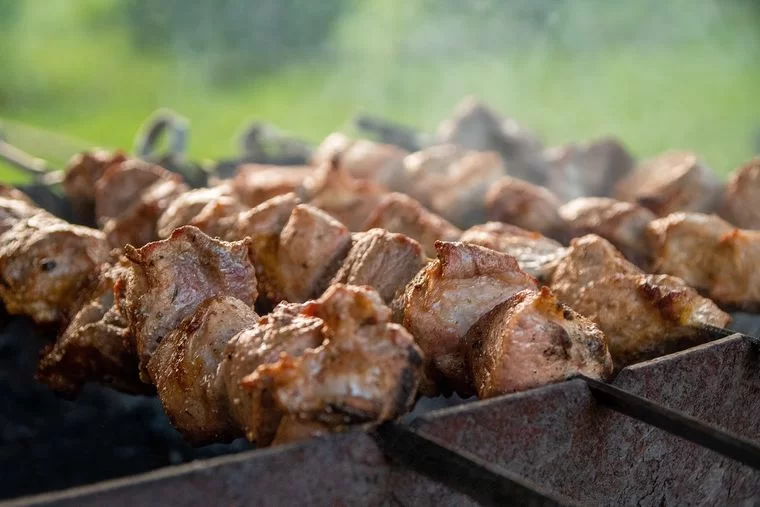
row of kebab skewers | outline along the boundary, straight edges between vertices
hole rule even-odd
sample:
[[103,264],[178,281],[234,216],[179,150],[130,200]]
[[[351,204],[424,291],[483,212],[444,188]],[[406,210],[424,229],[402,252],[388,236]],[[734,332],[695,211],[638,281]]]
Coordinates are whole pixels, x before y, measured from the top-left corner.
[[332,134],[315,151],[310,165],[291,167],[244,164],[231,179],[219,179],[206,188],[190,189],[178,174],[118,152],[89,152],[72,159],[62,186],[82,225],[73,225],[46,212],[16,189],[0,187],[0,297],[7,313],[25,315],[59,332],[39,362],[38,378],[63,395],[74,396],[86,382],[101,382],[128,393],[157,393],[173,424],[190,440],[199,444],[245,436],[260,447],[394,419],[409,411],[419,395],[497,396],[581,375],[608,379],[615,369],[710,339],[709,329],[728,327],[730,309],[756,311],[760,305],[756,256],[760,246],[760,209],[752,200],[760,190],[760,162],[754,161],[737,170],[726,187],[691,153],[670,153],[637,165],[620,144],[610,140],[546,151],[530,133],[478,103],[468,101],[441,127],[440,144],[412,153],[391,145]]

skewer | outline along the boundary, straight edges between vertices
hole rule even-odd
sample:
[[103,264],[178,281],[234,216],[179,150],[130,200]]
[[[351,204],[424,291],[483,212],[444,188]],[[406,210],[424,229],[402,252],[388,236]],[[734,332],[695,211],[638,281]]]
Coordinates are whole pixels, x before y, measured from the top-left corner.
[[468,496],[482,505],[489,506],[518,505],[543,506],[576,505],[573,501],[544,490],[539,486],[523,478],[519,477],[468,452],[450,445],[436,438],[408,426],[395,423],[386,423],[376,429],[375,438],[382,450],[392,458],[426,476]]
[[760,469],[760,447],[755,442],[735,435],[722,429],[667,407],[609,384],[582,375],[578,377],[585,382],[598,402],[607,407],[646,423],[657,427],[674,435],[721,454],[756,469]]
[[411,152],[417,151],[425,147],[428,143],[425,135],[409,127],[396,124],[384,119],[367,115],[360,115],[355,118],[354,122],[358,129],[375,135],[382,143],[393,144]]
[[42,159],[33,156],[1,139],[0,140],[0,158],[9,164],[20,170],[39,178],[43,177],[49,174],[50,170],[49,164]]
[[752,336],[730,329],[713,326],[707,324],[703,324],[696,328],[697,332],[700,332],[706,334],[712,338],[716,339],[725,338],[734,335],[740,335],[757,345],[760,345],[760,338]]

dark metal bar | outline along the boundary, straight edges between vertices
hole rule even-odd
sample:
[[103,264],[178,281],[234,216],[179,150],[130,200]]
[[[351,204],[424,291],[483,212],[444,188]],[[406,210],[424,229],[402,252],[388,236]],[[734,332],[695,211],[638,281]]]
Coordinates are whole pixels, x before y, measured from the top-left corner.
[[760,447],[753,442],[687,415],[621,389],[606,383],[584,376],[580,376],[586,383],[597,401],[611,409],[657,427],[674,435],[710,449],[723,455],[760,470]]
[[756,345],[760,345],[760,338],[744,334],[734,330],[703,324],[697,327],[695,331],[705,333],[714,339],[725,338],[732,335],[740,335],[751,342]]
[[474,455],[407,426],[394,423],[386,423],[377,429],[375,435],[379,445],[386,454],[401,463],[434,480],[442,483],[470,497],[481,505],[490,506],[516,505],[539,506],[576,505],[572,501],[549,492],[543,491],[541,487],[487,462]]
[[398,146],[411,152],[417,151],[423,148],[427,143],[424,135],[412,128],[397,124],[381,118],[367,115],[358,115],[354,121],[356,126],[361,130],[375,135],[381,142]]
[[21,170],[39,177],[47,173],[49,168],[47,163],[43,160],[32,156],[20,149],[0,139],[0,159]]

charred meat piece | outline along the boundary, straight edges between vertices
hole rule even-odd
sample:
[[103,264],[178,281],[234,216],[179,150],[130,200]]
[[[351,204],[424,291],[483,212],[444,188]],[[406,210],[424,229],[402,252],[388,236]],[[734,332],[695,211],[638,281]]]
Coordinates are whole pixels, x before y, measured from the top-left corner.
[[552,286],[560,300],[596,323],[607,337],[613,360],[618,368],[634,362],[669,353],[705,341],[706,337],[700,330],[701,325],[725,327],[731,319],[711,301],[701,296],[679,278],[663,275],[645,275],[628,262],[605,240],[596,236],[587,236],[574,241],[567,256],[561,261],[552,278]]
[[394,419],[407,412],[414,402],[421,374],[422,354],[411,335],[401,326],[389,322],[391,312],[382,302],[378,294],[369,288],[340,285],[331,286],[319,300],[304,306],[302,313],[320,318],[325,323],[322,330],[326,340],[318,347],[306,350],[300,356],[282,355],[277,362],[260,366],[249,376],[243,380],[243,386],[250,390],[269,389],[277,409],[299,421],[314,421],[325,425],[332,431],[339,431],[356,424],[375,424]]
[[240,167],[231,182],[234,195],[246,206],[256,206],[275,196],[297,191],[301,186],[306,178],[312,174],[313,170],[310,166],[276,166],[252,164],[247,164]]
[[736,170],[731,174],[723,197],[720,215],[729,222],[742,229],[760,230],[760,208],[757,204],[760,200],[760,157],[756,157]]
[[168,239],[148,244],[139,249],[129,246],[125,250],[125,255],[130,262],[126,276],[118,281],[115,289],[120,308],[126,316],[135,341],[140,367],[141,380],[147,381],[152,380],[147,369],[148,362],[159,343],[186,318],[194,313],[200,303],[213,296],[231,295],[252,308],[257,296],[255,271],[249,255],[249,242],[243,241],[230,243],[210,238],[194,227],[186,226],[175,230]]
[[537,137],[520,126],[511,118],[506,118],[470,96],[457,105],[451,117],[439,125],[437,136],[440,142],[459,145],[469,149],[480,151],[495,151],[501,155],[509,173],[519,178],[540,185],[547,183],[549,171],[549,165],[544,159],[542,152],[543,147]]
[[352,231],[359,231],[376,206],[380,198],[386,193],[384,188],[370,181],[356,179],[339,167],[336,163],[328,162],[315,169],[312,175],[306,178],[298,194],[309,204],[326,212],[348,227]]
[[565,255],[565,249],[562,244],[536,232],[528,231],[519,227],[499,222],[488,222],[481,225],[477,225],[465,231],[460,238],[461,242],[474,244],[510,255],[516,259],[521,269],[527,273],[541,280],[548,280],[556,264]]
[[263,298],[272,305],[284,300],[291,302],[303,302],[320,294],[327,286],[330,280],[338,270],[351,245],[351,235],[346,227],[327,214],[309,205],[297,205],[293,210],[287,222],[278,237],[267,241],[265,237],[260,237],[260,244],[254,241],[253,246],[257,267],[262,276],[259,282]]
[[193,314],[187,317],[159,343],[148,365],[148,370],[155,383],[160,400],[173,425],[182,433],[184,437],[195,444],[200,444],[231,440],[239,435],[239,430],[232,419],[224,383],[217,378],[217,370],[230,339],[242,330],[256,325],[259,317],[247,304],[231,296],[217,296],[207,299],[198,306]]
[[582,197],[569,202],[562,206],[559,210],[560,216],[565,220],[572,236],[576,237],[588,234],[596,234],[608,240],[625,255],[628,260],[641,267],[647,267],[651,260],[651,251],[646,238],[646,229],[649,223],[657,217],[652,212],[645,208],[635,204],[602,197]]
[[722,186],[717,176],[692,153],[686,152],[669,152],[645,161],[638,166],[625,178],[618,183],[614,197],[622,200],[636,203],[649,209],[659,216],[665,216],[676,211],[685,211],[711,213],[718,207],[722,190]]
[[462,231],[441,217],[428,210],[417,201],[403,194],[397,193],[391,193],[384,196],[364,226],[365,230],[376,228],[381,228],[389,231],[403,234],[419,242],[428,256],[434,256],[436,251],[434,245],[437,240],[452,241],[458,239]]
[[49,323],[70,317],[97,282],[99,265],[109,259],[109,250],[102,232],[81,226],[75,226],[42,212],[18,222],[2,235],[0,243],[0,297],[5,303],[8,313],[30,315],[37,323]]
[[402,308],[402,324],[412,334],[425,354],[427,379],[422,393],[433,394],[437,386],[446,392],[446,382],[461,395],[471,395],[471,384],[463,350],[462,339],[470,327],[495,306],[521,290],[528,289],[536,290],[538,285],[535,279],[521,270],[516,260],[511,256],[476,245],[463,243],[436,242],[437,258],[429,263],[407,286],[405,294],[394,305]]
[[507,176],[502,178],[490,187],[485,196],[485,206],[489,220],[507,223],[557,239],[564,241],[567,235],[566,226],[558,211],[561,203],[557,197],[544,187],[538,186],[529,182]]
[[178,176],[165,180],[160,180],[145,189],[128,209],[116,217],[108,219],[103,226],[109,245],[115,248],[122,248],[127,244],[139,247],[159,239],[157,225],[160,218],[175,200],[187,192],[188,188]]
[[62,184],[64,193],[74,207],[78,219],[87,223],[95,225],[95,210],[96,184],[110,166],[121,164],[127,160],[126,155],[120,151],[110,152],[102,150],[83,152],[76,155],[70,160],[65,170],[65,176]]
[[693,213],[675,213],[650,223],[648,231],[654,255],[653,272],[671,274],[680,278],[725,308],[752,311],[760,311],[760,271],[757,266],[757,260],[760,256],[760,231],[738,229],[716,216]]
[[402,159],[407,155],[407,151],[392,145],[382,144],[367,140],[353,140],[340,133],[333,133],[326,138],[317,149],[312,158],[312,164],[318,167],[326,163],[335,164],[342,172],[356,178],[372,180],[382,183],[389,181],[400,168]]
[[602,138],[588,143],[580,144],[572,144],[546,150],[544,153],[552,168],[547,187],[564,202],[581,197],[594,196],[605,197],[613,195],[616,184],[633,169],[635,162],[621,142],[613,138]]
[[283,353],[293,358],[300,356],[305,350],[318,347],[324,340],[322,329],[324,323],[320,318],[302,314],[303,304],[281,303],[270,313],[262,317],[258,324],[240,332],[231,339],[226,347],[217,378],[226,392],[231,417],[249,440],[260,446],[269,445],[277,432],[282,414],[276,406],[270,389],[263,385],[253,391],[243,388],[241,381],[260,366],[278,361]]
[[52,347],[44,354],[38,365],[37,378],[62,395],[73,398],[86,382],[100,382],[120,391],[130,393],[150,393],[153,386],[141,382],[138,376],[137,358],[131,345],[133,341],[125,318],[115,305],[113,288],[116,280],[124,268],[118,265],[114,266],[107,264],[102,267],[99,283],[91,298],[76,314]]
[[425,264],[421,246],[414,240],[406,236],[381,229],[373,229],[367,232],[357,234],[350,250],[340,269],[333,279],[330,285],[340,283],[361,286],[370,286],[378,292],[385,303],[390,304],[394,298],[419,271]]
[[606,379],[612,372],[613,366],[604,334],[595,324],[558,301],[548,288],[544,287],[538,292],[527,290],[519,292],[484,315],[471,327],[464,339],[471,374],[478,397],[483,399],[558,382],[579,374],[599,379]]
[[233,195],[229,185],[220,185],[220,186],[190,190],[177,197],[160,217],[157,224],[157,232],[159,237],[166,238],[177,228],[184,225],[192,225],[197,227],[205,233],[211,236],[226,236],[230,228],[234,227],[238,214],[247,209]]

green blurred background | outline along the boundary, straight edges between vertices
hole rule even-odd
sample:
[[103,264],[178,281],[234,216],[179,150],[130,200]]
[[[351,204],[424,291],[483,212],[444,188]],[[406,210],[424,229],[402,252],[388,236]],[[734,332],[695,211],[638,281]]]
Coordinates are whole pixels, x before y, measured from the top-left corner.
[[[131,147],[136,130],[153,110],[166,105],[192,120],[191,154],[199,159],[233,155],[235,134],[250,119],[263,119],[316,143],[332,130],[347,129],[355,112],[369,112],[431,131],[464,95],[473,94],[541,134],[547,145],[615,133],[640,157],[671,148],[693,149],[722,174],[756,153],[760,131],[760,6],[753,0],[691,0],[615,2],[596,0],[216,0],[0,0],[0,133],[30,152],[61,165],[73,152],[94,143],[106,147]],[[20,175],[0,165],[0,180],[19,181]]]

